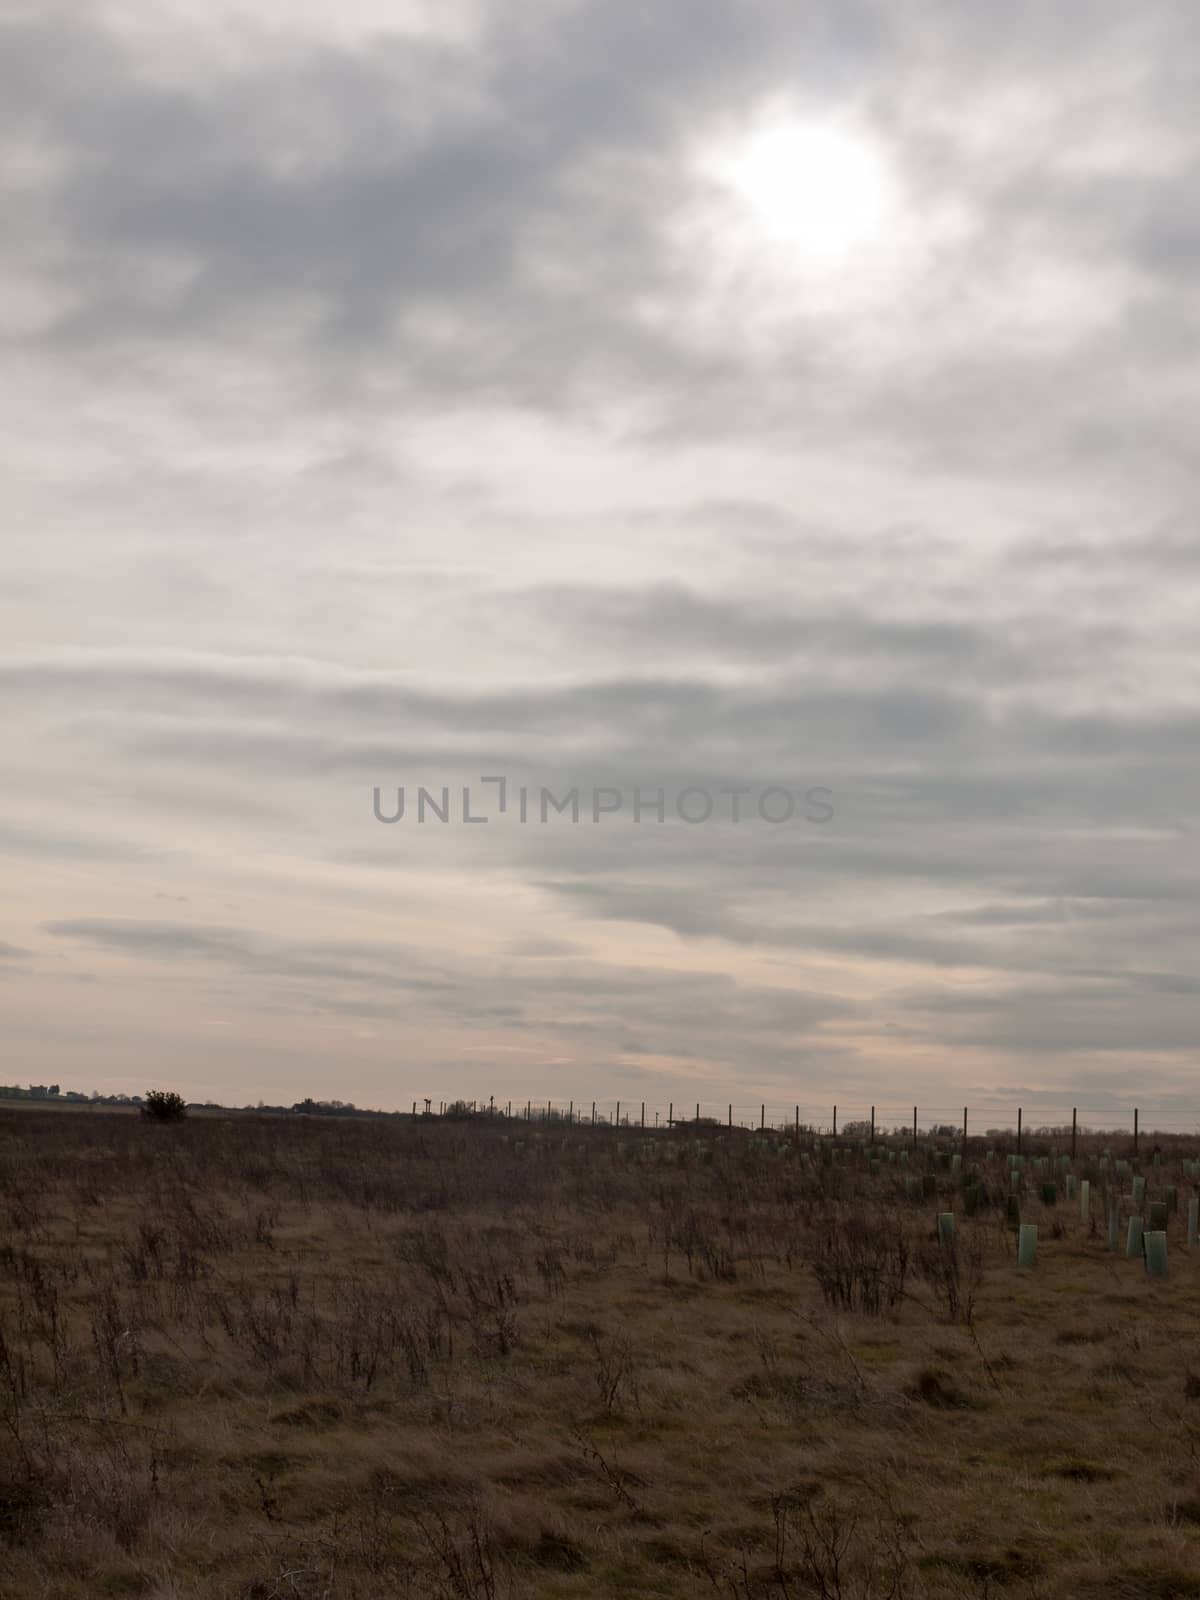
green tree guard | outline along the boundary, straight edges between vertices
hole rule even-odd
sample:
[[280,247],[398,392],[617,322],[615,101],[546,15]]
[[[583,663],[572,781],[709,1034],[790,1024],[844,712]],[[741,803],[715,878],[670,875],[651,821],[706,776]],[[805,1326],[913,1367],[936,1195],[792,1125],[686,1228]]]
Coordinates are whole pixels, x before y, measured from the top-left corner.
[[1145,1233],[1143,1239],[1146,1271],[1150,1277],[1165,1280],[1168,1276],[1167,1237],[1165,1230],[1150,1230]]
[[1115,1253],[1119,1250],[1120,1240],[1120,1209],[1118,1203],[1114,1200],[1109,1203],[1108,1216],[1108,1248]]
[[952,1212],[939,1213],[937,1219],[937,1228],[939,1243],[944,1247],[950,1247],[954,1245],[955,1239],[955,1218]]
[[1024,1269],[1031,1269],[1036,1266],[1037,1256],[1038,1228],[1033,1224],[1020,1224],[1018,1239],[1018,1267]]
[[1143,1205],[1145,1198],[1145,1176],[1135,1175],[1132,1181],[1132,1201],[1134,1206],[1140,1209]]
[[1019,1229],[1021,1225],[1020,1199],[1016,1194],[1009,1194],[1007,1202],[1007,1224],[1010,1228]]
[[1086,1226],[1090,1221],[1090,1181],[1085,1179],[1080,1182],[1079,1189],[1080,1210],[1081,1220]]
[[1132,1258],[1143,1253],[1142,1239],[1143,1235],[1143,1219],[1140,1215],[1129,1217],[1126,1247],[1126,1258]]
[[1196,1248],[1200,1231],[1200,1198],[1193,1197],[1188,1201],[1187,1216],[1187,1243],[1189,1248]]

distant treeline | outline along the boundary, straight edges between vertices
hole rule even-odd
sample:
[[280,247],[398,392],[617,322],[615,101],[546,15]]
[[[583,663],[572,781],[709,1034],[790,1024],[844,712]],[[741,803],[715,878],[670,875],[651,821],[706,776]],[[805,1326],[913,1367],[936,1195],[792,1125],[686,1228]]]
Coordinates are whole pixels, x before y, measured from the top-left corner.
[[115,1103],[140,1103],[140,1096],[135,1100],[128,1096],[101,1096],[95,1092],[91,1096],[75,1091],[61,1092],[59,1085],[31,1085],[23,1088],[17,1085],[0,1085],[0,1099],[51,1100],[85,1104],[94,1102]]
[[[114,1093],[62,1091],[59,1085],[31,1084],[24,1087],[17,1085],[0,1085],[0,1100],[52,1101],[64,1104],[103,1106],[142,1106],[144,1096]],[[268,1105],[262,1102],[241,1107],[224,1105],[214,1101],[188,1102],[189,1110],[235,1110],[281,1114],[299,1113],[329,1116],[366,1116],[391,1117],[411,1114],[360,1109],[349,1101],[307,1099],[288,1105]]]

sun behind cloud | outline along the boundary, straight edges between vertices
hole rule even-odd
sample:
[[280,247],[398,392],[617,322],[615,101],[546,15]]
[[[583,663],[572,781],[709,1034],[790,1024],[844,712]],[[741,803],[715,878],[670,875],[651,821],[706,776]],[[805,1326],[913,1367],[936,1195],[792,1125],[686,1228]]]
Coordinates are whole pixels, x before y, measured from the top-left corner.
[[776,252],[798,271],[837,270],[857,251],[883,239],[900,209],[896,181],[882,152],[868,137],[844,121],[803,119],[777,110],[760,117],[743,133],[703,152],[699,170],[724,192],[728,208],[726,226],[750,249]]

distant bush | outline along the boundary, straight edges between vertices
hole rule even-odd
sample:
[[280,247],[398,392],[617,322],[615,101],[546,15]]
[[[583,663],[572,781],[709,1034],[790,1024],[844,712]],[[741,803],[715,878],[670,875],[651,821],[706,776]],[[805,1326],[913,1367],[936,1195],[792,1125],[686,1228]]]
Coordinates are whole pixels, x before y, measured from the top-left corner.
[[[295,1103],[289,1108],[293,1112],[308,1115],[335,1116],[359,1116],[358,1108],[351,1102],[344,1102],[340,1100],[316,1100],[307,1096],[303,1101]],[[284,1107],[267,1107],[260,1102],[257,1107],[246,1107],[247,1110],[273,1111],[282,1111],[289,1109]]]
[[142,1105],[142,1115],[151,1120],[162,1123],[182,1121],[187,1115],[187,1106],[182,1096],[172,1091],[151,1090],[145,1096]]
[[479,1107],[477,1103],[463,1100],[457,1100],[446,1105],[444,1115],[447,1119],[458,1120],[467,1120],[488,1116],[487,1110]]

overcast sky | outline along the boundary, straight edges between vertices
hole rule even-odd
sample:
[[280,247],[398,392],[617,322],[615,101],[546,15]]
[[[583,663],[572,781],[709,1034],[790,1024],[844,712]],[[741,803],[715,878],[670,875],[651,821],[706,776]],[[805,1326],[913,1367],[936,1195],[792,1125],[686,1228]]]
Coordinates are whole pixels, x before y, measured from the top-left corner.
[[[1196,653],[1200,16],[1193,4],[545,0],[44,0],[8,2],[0,35],[3,582],[0,586],[1,1079],[139,1092],[156,1083],[232,1103],[328,1096],[393,1107],[425,1095],[754,1104],[1152,1106],[1197,1121],[1199,742]],[[716,797],[708,822],[680,821],[673,798],[689,786]],[[414,815],[419,785],[452,791],[451,822]],[[537,814],[541,787],[581,793],[581,817]],[[631,817],[633,788],[665,791],[666,819]],[[758,815],[769,787],[797,797],[790,822]],[[595,788],[621,790],[623,811],[592,820]],[[462,822],[461,785],[490,822]],[[738,824],[720,790],[749,789]]]

